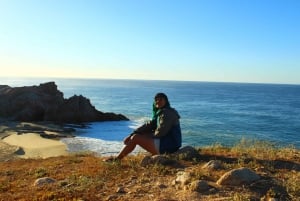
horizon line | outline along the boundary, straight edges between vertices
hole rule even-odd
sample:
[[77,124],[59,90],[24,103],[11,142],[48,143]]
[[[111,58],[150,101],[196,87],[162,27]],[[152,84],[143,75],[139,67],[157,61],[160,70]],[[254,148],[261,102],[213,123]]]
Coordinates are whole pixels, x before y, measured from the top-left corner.
[[44,76],[6,76],[0,75],[0,78],[4,78],[9,79],[9,78],[18,79],[57,79],[84,80],[114,80],[143,81],[157,81],[176,82],[193,82],[212,83],[226,83],[231,84],[229,83],[236,84],[262,84],[281,85],[300,85],[300,83],[293,83],[273,82],[259,82],[239,81],[223,81],[201,80],[181,80],[173,79],[175,80],[167,79],[151,79],[125,78],[116,78],[108,77],[110,78],[96,77],[59,77],[48,76],[50,77]]

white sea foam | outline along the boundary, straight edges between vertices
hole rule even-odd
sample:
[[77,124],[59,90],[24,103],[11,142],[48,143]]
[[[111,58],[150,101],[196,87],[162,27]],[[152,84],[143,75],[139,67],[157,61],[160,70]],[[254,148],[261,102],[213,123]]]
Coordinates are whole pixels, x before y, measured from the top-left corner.
[[[124,146],[122,142],[118,141],[109,141],[100,139],[85,137],[76,137],[72,138],[65,138],[61,140],[61,141],[67,145],[68,151],[68,152],[72,153],[73,152],[79,152],[90,151],[98,154],[102,156],[106,156],[117,155],[123,147]],[[143,151],[141,148],[137,146],[133,153],[134,154],[136,154]]]
[[[60,141],[66,144],[69,152],[75,152],[90,151],[94,152],[103,156],[114,155],[120,152],[124,145],[123,143],[123,139],[134,130],[134,129],[145,121],[145,117],[134,121],[121,121],[103,122],[93,123],[89,124],[87,128],[78,128],[76,134],[77,136],[73,138],[65,138]],[[142,150],[138,145],[132,154],[135,154],[142,151]]]

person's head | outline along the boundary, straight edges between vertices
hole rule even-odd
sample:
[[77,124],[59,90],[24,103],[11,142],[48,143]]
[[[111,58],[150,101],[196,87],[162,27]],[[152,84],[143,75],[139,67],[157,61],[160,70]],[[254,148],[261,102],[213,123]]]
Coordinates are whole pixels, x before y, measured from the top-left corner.
[[160,109],[164,107],[170,107],[170,104],[167,96],[166,95],[166,94],[159,92],[161,93],[157,93],[154,98],[154,104],[156,108]]

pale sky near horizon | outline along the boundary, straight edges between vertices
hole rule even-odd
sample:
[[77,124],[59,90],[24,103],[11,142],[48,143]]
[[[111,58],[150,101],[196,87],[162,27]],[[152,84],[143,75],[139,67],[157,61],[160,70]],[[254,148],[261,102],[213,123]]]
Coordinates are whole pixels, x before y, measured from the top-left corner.
[[171,80],[234,82],[279,83],[300,84],[300,1],[296,0],[168,0],[0,0],[0,76],[43,77],[105,78],[130,79]]

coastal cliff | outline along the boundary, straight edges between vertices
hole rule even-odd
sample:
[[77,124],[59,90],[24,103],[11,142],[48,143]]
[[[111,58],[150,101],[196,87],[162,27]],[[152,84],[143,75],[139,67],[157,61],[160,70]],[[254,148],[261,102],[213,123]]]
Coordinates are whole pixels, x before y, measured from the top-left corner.
[[47,121],[63,123],[78,123],[102,121],[113,121],[128,120],[128,118],[121,114],[110,113],[106,113],[99,111],[91,104],[89,99],[81,95],[75,95],[67,99],[63,98],[63,93],[57,89],[55,82],[47,82],[49,83],[44,83],[37,86],[11,87],[7,85],[0,85],[0,118],[7,120],[20,121]]

